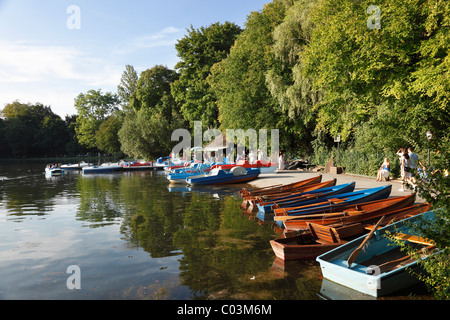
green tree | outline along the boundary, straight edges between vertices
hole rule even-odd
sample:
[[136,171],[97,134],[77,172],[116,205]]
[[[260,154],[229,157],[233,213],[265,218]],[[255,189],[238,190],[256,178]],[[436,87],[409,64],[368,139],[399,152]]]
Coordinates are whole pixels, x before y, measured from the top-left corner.
[[158,65],[141,73],[134,92],[131,96],[130,103],[130,111],[126,112],[122,126],[118,134],[121,146],[121,150],[125,153],[136,158],[154,159],[163,155],[168,155],[172,147],[171,136],[172,131],[179,128],[184,127],[185,124],[180,114],[179,107],[172,95],[171,88],[171,83],[177,79],[177,73],[163,66]]
[[116,115],[111,115],[104,121],[100,125],[95,135],[95,140],[97,148],[101,151],[108,154],[113,154],[121,151],[121,145],[118,137],[118,133],[122,126],[123,122],[120,116]]
[[176,72],[162,65],[157,65],[142,72],[137,82],[136,87],[130,98],[130,106],[134,111],[138,111],[141,109],[145,109],[153,114],[160,114],[167,117],[171,117],[172,109],[176,105],[171,93],[171,84],[176,80],[178,76]]
[[133,93],[135,92],[138,80],[138,76],[133,66],[129,65],[126,65],[125,70],[122,75],[120,82],[117,88],[117,92],[121,102],[122,108],[125,111],[129,111],[130,107],[130,99]]
[[[403,136],[403,144],[421,143],[424,132],[431,126],[439,131],[446,130],[448,122],[448,77],[444,71],[448,63],[449,42],[448,21],[448,4],[444,1],[406,1],[384,0],[376,4],[381,10],[381,27],[372,29],[367,27],[369,1],[333,0],[321,0],[309,14],[314,26],[310,42],[299,55],[302,65],[302,76],[313,79],[313,89],[322,93],[322,99],[313,106],[317,111],[317,129],[324,130],[331,135],[340,133],[344,141],[359,136],[363,124],[372,121],[377,125],[371,126],[373,140],[399,135]],[[442,82],[438,84],[435,80],[437,76]],[[430,78],[432,71],[436,77]]]
[[266,76],[270,70],[281,68],[281,64],[275,57],[273,50],[273,33],[276,27],[282,23],[285,16],[285,6],[282,1],[274,1],[265,6],[261,12],[252,12],[248,17],[245,25],[245,29],[238,37],[228,56],[220,62],[214,65],[211,71],[211,75],[208,80],[217,98],[217,103],[219,107],[219,119],[222,129],[279,129],[280,133],[280,144],[283,149],[289,146],[294,150],[302,140],[296,138],[298,124],[287,116],[287,112],[282,110],[277,99],[273,97],[267,87]]
[[202,27],[196,30],[192,26],[185,37],[177,42],[176,47],[180,61],[176,64],[175,68],[180,75],[179,79],[172,83],[172,92],[175,99],[181,106],[181,112],[185,119],[193,126],[194,121],[202,121],[204,128],[214,128],[218,126],[218,108],[216,102],[216,95],[212,90],[207,80],[212,66],[226,57],[230,50],[237,36],[241,31],[240,27],[230,22],[226,22],[223,24],[215,23],[207,27]]
[[95,137],[101,123],[118,110],[119,99],[117,95],[108,92],[104,94],[100,90],[89,90],[86,94],[80,93],[75,100],[75,106],[78,112],[78,116],[76,120],[76,125],[75,129],[79,143],[89,148],[94,148],[97,146]]
[[5,142],[8,144],[11,155],[18,157],[33,157],[52,156],[64,154],[65,150],[65,144],[69,141],[69,137],[65,129],[65,123],[58,115],[54,114],[50,107],[39,103],[33,104],[24,104],[17,101],[8,104],[1,110],[0,114],[4,117],[2,134]]

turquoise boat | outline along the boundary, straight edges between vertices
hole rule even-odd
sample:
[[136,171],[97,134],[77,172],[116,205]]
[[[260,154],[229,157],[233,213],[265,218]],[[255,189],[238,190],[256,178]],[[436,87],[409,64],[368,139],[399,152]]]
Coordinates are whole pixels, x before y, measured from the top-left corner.
[[211,170],[211,166],[201,163],[196,163],[191,166],[177,169],[174,169],[173,172],[172,172],[167,175],[167,179],[172,183],[186,183],[186,179],[192,177],[196,177],[205,175],[205,174]]
[[[419,283],[419,280],[410,271],[421,272],[417,260],[400,250],[400,247],[386,236],[388,232],[397,238],[408,242],[416,248],[418,252],[422,250],[426,255],[423,259],[437,251],[429,240],[422,238],[411,226],[422,219],[427,220],[434,220],[434,211],[429,211],[376,230],[371,237],[363,236],[356,239],[317,257],[324,279],[325,279],[373,297],[385,296]],[[348,259],[365,242],[364,246],[350,265]]]
[[235,167],[230,170],[213,169],[207,174],[203,176],[197,177],[187,178],[186,180],[188,184],[193,185],[221,185],[239,183],[245,183],[252,180],[256,179],[260,174],[260,170],[252,168],[247,170],[242,167]]

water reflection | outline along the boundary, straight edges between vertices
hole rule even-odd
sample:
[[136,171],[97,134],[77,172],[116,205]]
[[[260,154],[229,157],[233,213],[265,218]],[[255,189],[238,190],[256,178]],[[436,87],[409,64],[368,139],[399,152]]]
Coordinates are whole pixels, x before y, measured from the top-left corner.
[[[312,262],[294,270],[274,270],[274,255],[269,243],[276,235],[271,225],[260,225],[250,217],[244,215],[239,207],[241,200],[237,192],[240,187],[212,188],[189,188],[185,186],[170,187],[164,173],[152,171],[118,173],[106,175],[84,175],[80,173],[68,173],[61,177],[46,179],[40,166],[26,172],[25,177],[0,170],[0,175],[11,179],[0,184],[0,218],[20,217],[25,218],[44,216],[48,218],[27,223],[25,236],[19,237],[13,224],[7,224],[8,230],[0,240],[6,244],[4,251],[0,248],[0,257],[11,257],[11,263],[3,261],[0,276],[0,281],[11,281],[10,287],[21,278],[4,277],[16,260],[21,261],[23,270],[35,268],[36,261],[22,259],[27,256],[23,245],[30,243],[31,235],[39,245],[32,248],[38,257],[43,251],[48,260],[39,262],[41,270],[58,267],[58,281],[64,280],[64,266],[75,263],[89,266],[89,270],[84,269],[84,290],[76,295],[66,292],[63,286],[56,290],[53,285],[49,285],[47,295],[51,297],[58,292],[58,297],[141,299],[318,299],[316,294],[320,289],[320,269]],[[42,292],[42,286],[30,286],[25,293],[17,293],[18,297]],[[39,273],[33,272],[29,277],[39,277]]]

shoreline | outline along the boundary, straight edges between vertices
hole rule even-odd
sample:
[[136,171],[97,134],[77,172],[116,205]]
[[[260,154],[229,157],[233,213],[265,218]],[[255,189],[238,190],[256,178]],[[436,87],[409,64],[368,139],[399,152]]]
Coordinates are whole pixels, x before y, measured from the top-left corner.
[[[354,182],[356,183],[355,187],[355,191],[365,189],[378,187],[388,185],[392,185],[392,189],[390,197],[399,196],[404,196],[412,193],[412,190],[408,189],[404,191],[399,191],[401,184],[401,180],[396,180],[377,182],[375,177],[356,175],[344,173],[340,174],[325,173],[309,171],[291,170],[281,170],[276,173],[264,174],[260,175],[257,179],[250,182],[248,184],[255,188],[267,187],[280,184],[283,185],[317,176],[322,174],[322,182],[331,180],[336,178],[336,184],[342,184]],[[417,195],[415,203],[423,203],[426,201]]]

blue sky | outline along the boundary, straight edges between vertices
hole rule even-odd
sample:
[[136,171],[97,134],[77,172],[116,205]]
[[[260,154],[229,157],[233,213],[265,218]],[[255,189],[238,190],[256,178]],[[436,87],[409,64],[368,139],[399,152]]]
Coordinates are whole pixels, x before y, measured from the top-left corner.
[[[248,15],[253,11],[260,11],[269,0],[130,0],[126,1],[110,0],[0,0],[0,108],[15,100],[25,103],[34,103],[39,102],[51,106],[53,111],[63,117],[67,114],[75,114],[74,99],[79,93],[84,93],[91,89],[101,89],[105,92],[115,92],[126,64],[133,65],[138,73],[159,64],[173,68],[178,59],[174,44],[186,34],[186,29],[192,26],[198,28],[217,22],[231,21],[243,27]],[[79,10],[79,15],[74,10],[67,10],[75,5]],[[68,28],[72,26],[80,28]]]

